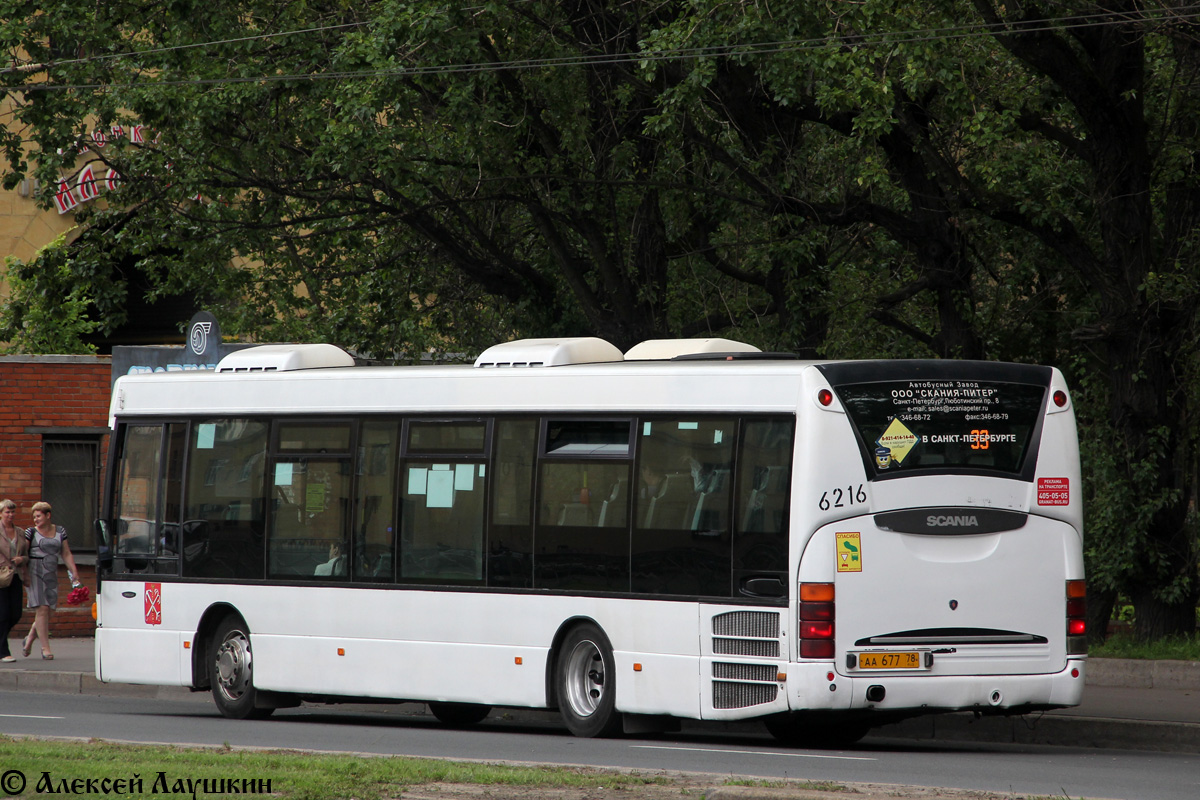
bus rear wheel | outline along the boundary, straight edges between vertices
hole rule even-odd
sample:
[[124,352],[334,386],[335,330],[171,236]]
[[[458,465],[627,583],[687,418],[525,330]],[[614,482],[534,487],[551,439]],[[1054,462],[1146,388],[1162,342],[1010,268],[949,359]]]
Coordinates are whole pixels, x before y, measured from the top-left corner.
[[785,713],[764,718],[764,724],[770,734],[785,745],[814,749],[841,749],[852,746],[865,736],[869,731],[871,726],[864,722],[833,721],[826,718],[815,718],[802,715]]
[[270,716],[274,708],[256,708],[256,691],[253,685],[252,652],[248,627],[242,619],[234,614],[224,618],[218,626],[211,641],[210,657],[212,694],[216,705],[223,716],[234,719],[262,719]]
[[615,710],[616,688],[616,671],[611,645],[602,631],[595,624],[585,623],[572,629],[563,640],[556,668],[557,698],[561,716],[572,734],[586,738],[612,736],[621,731],[622,715]]
[[464,703],[438,702],[429,702],[429,708],[434,717],[444,724],[453,727],[463,727],[477,724],[487,717],[491,710],[491,706],[487,705]]

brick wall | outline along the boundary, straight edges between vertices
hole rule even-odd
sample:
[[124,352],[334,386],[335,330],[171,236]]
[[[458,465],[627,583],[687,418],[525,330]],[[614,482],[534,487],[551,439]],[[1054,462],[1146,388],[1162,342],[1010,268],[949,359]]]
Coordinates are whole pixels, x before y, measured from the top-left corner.
[[[0,498],[12,499],[17,505],[15,524],[22,528],[32,525],[31,505],[41,499],[55,505],[55,497],[42,497],[43,441],[46,436],[70,435],[73,430],[93,434],[107,427],[110,392],[111,360],[106,356],[2,356],[0,360],[0,383],[3,387],[3,401],[0,405]],[[59,564],[59,607],[51,618],[51,636],[92,636],[94,631],[90,602],[77,608],[66,605],[70,589],[65,566]],[[82,581],[95,594],[94,568],[90,554],[75,551]],[[28,631],[34,613],[27,609],[10,637],[14,639]],[[108,441],[106,436],[101,439],[101,463],[104,463]]]

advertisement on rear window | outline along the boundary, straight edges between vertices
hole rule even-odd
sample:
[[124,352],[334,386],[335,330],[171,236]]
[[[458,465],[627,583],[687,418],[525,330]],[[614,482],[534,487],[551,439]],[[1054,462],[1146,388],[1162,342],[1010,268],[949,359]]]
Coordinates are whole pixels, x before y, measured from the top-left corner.
[[1020,472],[1043,406],[1045,388],[1035,385],[963,380],[911,380],[839,386],[836,390],[865,449],[869,466],[877,477],[915,470]]

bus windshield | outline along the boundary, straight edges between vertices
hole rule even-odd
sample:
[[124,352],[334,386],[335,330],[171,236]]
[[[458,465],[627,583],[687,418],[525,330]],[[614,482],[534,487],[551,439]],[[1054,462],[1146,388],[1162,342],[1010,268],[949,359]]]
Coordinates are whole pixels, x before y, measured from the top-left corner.
[[1020,473],[1040,417],[1046,388],[1037,385],[971,380],[905,380],[843,385],[836,390],[864,449],[869,472],[880,478],[915,469],[952,470],[980,470]]

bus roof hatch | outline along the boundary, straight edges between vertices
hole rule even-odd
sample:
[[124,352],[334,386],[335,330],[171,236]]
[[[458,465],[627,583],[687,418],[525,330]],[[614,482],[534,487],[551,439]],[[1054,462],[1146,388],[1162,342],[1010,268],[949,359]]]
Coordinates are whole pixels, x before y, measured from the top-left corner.
[[354,358],[348,353],[335,345],[318,343],[314,344],[263,345],[235,351],[227,355],[218,362],[216,372],[221,373],[242,373],[288,371],[317,368],[355,366]]
[[593,337],[546,338],[517,340],[492,346],[483,352],[474,363],[474,367],[546,367],[577,364],[623,361],[621,351],[607,341]]
[[667,360],[686,355],[709,354],[754,353],[761,352],[757,347],[742,342],[721,338],[697,338],[693,339],[658,339],[642,341],[625,353],[624,360]]

